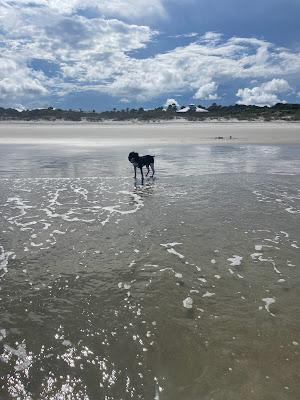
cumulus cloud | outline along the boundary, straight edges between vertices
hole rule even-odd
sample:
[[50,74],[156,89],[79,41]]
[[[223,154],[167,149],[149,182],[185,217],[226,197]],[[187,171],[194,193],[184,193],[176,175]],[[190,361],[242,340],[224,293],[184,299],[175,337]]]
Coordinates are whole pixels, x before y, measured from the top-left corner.
[[277,103],[283,103],[286,101],[279,99],[278,94],[281,93],[286,92],[291,89],[287,81],[283,79],[273,79],[273,80],[263,83],[259,86],[254,87],[251,89],[249,88],[239,89],[236,95],[241,98],[237,103],[246,105],[271,106]]
[[288,91],[290,89],[290,85],[289,84],[286,80],[282,79],[274,79],[261,85],[261,87],[264,91],[271,92],[276,92],[276,93]]
[[202,85],[197,91],[194,96],[195,99],[204,100],[215,100],[219,98],[216,92],[218,88],[218,85],[214,82],[209,82],[209,83]]
[[[2,31],[0,36],[4,45],[3,51],[15,55],[23,54],[27,58],[34,57],[60,61],[72,62],[76,58],[84,60],[88,56],[111,53],[118,51],[125,52],[142,48],[157,33],[146,26],[128,24],[116,19],[106,19],[102,17],[96,18],[88,18],[78,15],[67,16],[63,15],[59,15],[50,10],[45,13],[43,9],[38,8],[32,9],[24,9],[16,11],[13,7],[8,8],[0,5],[0,19]],[[20,34],[19,26],[23,26]]]
[[180,107],[179,103],[174,99],[168,98],[165,103],[164,105],[165,106],[163,107],[167,109],[170,105],[175,105],[176,107]]
[[4,102],[8,101],[12,103],[15,103],[21,100],[30,101],[36,97],[40,98],[47,95],[48,93],[47,85],[45,77],[42,73],[33,71],[25,65],[14,60],[6,59],[1,59],[0,64],[0,99]]
[[[49,94],[61,97],[70,92],[95,91],[115,96],[130,102],[133,99],[141,101],[148,100],[170,93],[189,93],[197,99],[206,100],[218,99],[217,88],[225,83],[227,87],[236,80],[242,81],[245,88],[239,91],[240,103],[255,95],[249,87],[252,80],[271,82],[274,86],[281,79],[287,80],[300,74],[300,53],[282,48],[278,48],[271,43],[257,38],[245,38],[233,37],[226,40],[220,33],[208,32],[198,38],[193,32],[190,38],[192,43],[144,58],[135,57],[136,51],[147,46],[159,33],[144,25],[122,21],[117,9],[131,10],[136,6],[138,13],[152,12],[162,16],[164,1],[138,2],[131,0],[92,1],[80,2],[76,0],[12,0],[0,2],[0,40],[2,45],[0,64],[2,103],[12,102],[25,104],[23,99],[36,93],[36,98]],[[256,85],[256,90],[269,96],[267,100],[259,99],[263,103],[276,101],[281,90]],[[79,10],[84,7],[98,10],[98,14],[89,14],[89,18]],[[48,72],[46,63],[53,65],[56,72],[52,76]],[[5,65],[10,63],[15,65],[11,74]]]
[[[286,51],[288,57],[283,56],[281,49],[277,49],[269,43],[262,40],[242,38],[234,38],[218,43],[192,43],[183,47],[178,47],[166,53],[160,54],[146,60],[124,58],[123,63],[124,67],[121,73],[114,76],[114,80],[107,89],[111,94],[124,96],[130,93],[140,100],[152,98],[171,91],[179,93],[189,91],[194,92],[194,97],[212,99],[217,97],[216,90],[218,85],[232,82],[237,79],[247,81],[254,79],[276,79],[283,76],[287,77],[292,74],[300,73],[300,54]],[[287,59],[294,59],[293,63],[286,63]]]
[[[82,83],[87,87],[99,89],[109,81],[122,67],[119,62],[127,52],[144,47],[156,33],[147,26],[129,24],[116,19],[94,18],[88,18],[78,15],[69,15],[57,14],[50,8],[46,13],[44,7],[26,8],[17,8],[11,4],[0,2],[0,22],[1,26],[0,39],[2,45],[0,62],[1,92],[0,104],[15,103],[27,94],[30,98],[34,93],[37,97],[46,95],[48,91],[54,94],[62,95],[69,91],[81,89]],[[35,60],[51,62],[56,68],[58,75],[54,78],[47,78],[47,71],[38,70],[30,67]],[[19,26],[23,26],[20,32]],[[8,64],[12,68],[7,68]]]

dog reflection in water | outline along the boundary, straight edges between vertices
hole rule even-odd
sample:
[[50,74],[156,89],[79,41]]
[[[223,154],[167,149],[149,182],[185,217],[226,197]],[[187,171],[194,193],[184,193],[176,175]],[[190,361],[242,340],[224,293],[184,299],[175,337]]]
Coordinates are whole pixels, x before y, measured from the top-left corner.
[[154,164],[154,157],[156,156],[147,155],[143,156],[139,156],[139,154],[135,152],[131,152],[130,154],[129,152],[128,160],[133,164],[134,168],[134,177],[136,180],[136,171],[138,167],[141,171],[142,185],[144,182],[143,167],[146,166],[147,170],[146,176],[148,176],[151,167],[152,173],[152,177],[153,177],[155,173]]

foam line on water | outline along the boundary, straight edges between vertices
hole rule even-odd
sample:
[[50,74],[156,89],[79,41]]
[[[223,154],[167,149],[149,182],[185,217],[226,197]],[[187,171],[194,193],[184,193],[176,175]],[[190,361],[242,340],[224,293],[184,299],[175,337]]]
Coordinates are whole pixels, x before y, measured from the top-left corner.
[[173,247],[177,245],[182,245],[182,243],[180,242],[170,242],[172,243],[161,244],[161,246],[166,247]]
[[275,298],[263,298],[262,300],[265,304],[265,306],[264,306],[267,312],[274,317],[275,317],[275,313],[274,315],[270,310],[270,305],[276,302]]
[[181,259],[183,259],[185,256],[178,252],[173,248],[168,249],[166,250],[171,254],[173,254],[177,256]]
[[175,255],[181,259],[185,258],[186,257],[182,254],[176,251],[176,250],[172,247],[183,244],[180,242],[169,242],[171,243],[166,243],[160,244],[161,246],[166,248],[168,253]]
[[63,205],[57,201],[60,193],[61,192],[67,190],[64,188],[62,189],[57,189],[54,194],[52,193],[49,194],[52,195],[52,194],[54,195],[50,198],[49,203],[49,208],[54,208],[54,206],[59,205],[57,206]]
[[79,194],[86,200],[87,200],[88,190],[84,188],[76,186],[77,185],[71,185],[71,189],[77,194]]
[[142,199],[138,194],[127,191],[120,191],[117,193],[119,193],[131,196],[133,199],[136,205],[134,209],[128,210],[119,210],[120,205],[109,206],[103,207],[103,210],[109,211],[111,213],[118,213],[123,215],[136,213],[138,210],[144,206],[144,203]]
[[15,259],[16,256],[14,252],[10,251],[5,251],[3,246],[0,245],[0,277],[4,276],[8,271],[8,269],[7,267],[9,263],[9,259]]

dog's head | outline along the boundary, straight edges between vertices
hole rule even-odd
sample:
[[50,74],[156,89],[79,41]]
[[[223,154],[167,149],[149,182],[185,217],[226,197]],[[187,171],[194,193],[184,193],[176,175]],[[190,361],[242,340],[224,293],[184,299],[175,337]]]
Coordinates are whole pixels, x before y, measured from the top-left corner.
[[132,163],[136,163],[139,157],[138,153],[134,152],[130,152],[128,158],[128,160]]

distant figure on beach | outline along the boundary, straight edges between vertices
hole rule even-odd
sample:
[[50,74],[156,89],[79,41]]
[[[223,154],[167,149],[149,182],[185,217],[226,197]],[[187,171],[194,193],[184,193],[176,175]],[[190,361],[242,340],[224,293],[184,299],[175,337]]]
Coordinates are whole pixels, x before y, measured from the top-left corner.
[[[218,136],[214,138],[217,140],[222,140],[225,138],[222,136]],[[232,138],[231,134],[229,137],[230,141]]]
[[136,169],[139,168],[141,172],[142,181],[142,185],[144,181],[143,169],[142,171],[143,166],[147,166],[147,171],[146,176],[148,176],[150,170],[149,165],[152,171],[152,177],[153,177],[155,173],[154,164],[154,158],[155,156],[148,155],[142,156],[140,157],[138,153],[134,152],[130,152],[132,153],[129,153],[128,160],[133,164],[134,168],[134,177],[136,180]]

